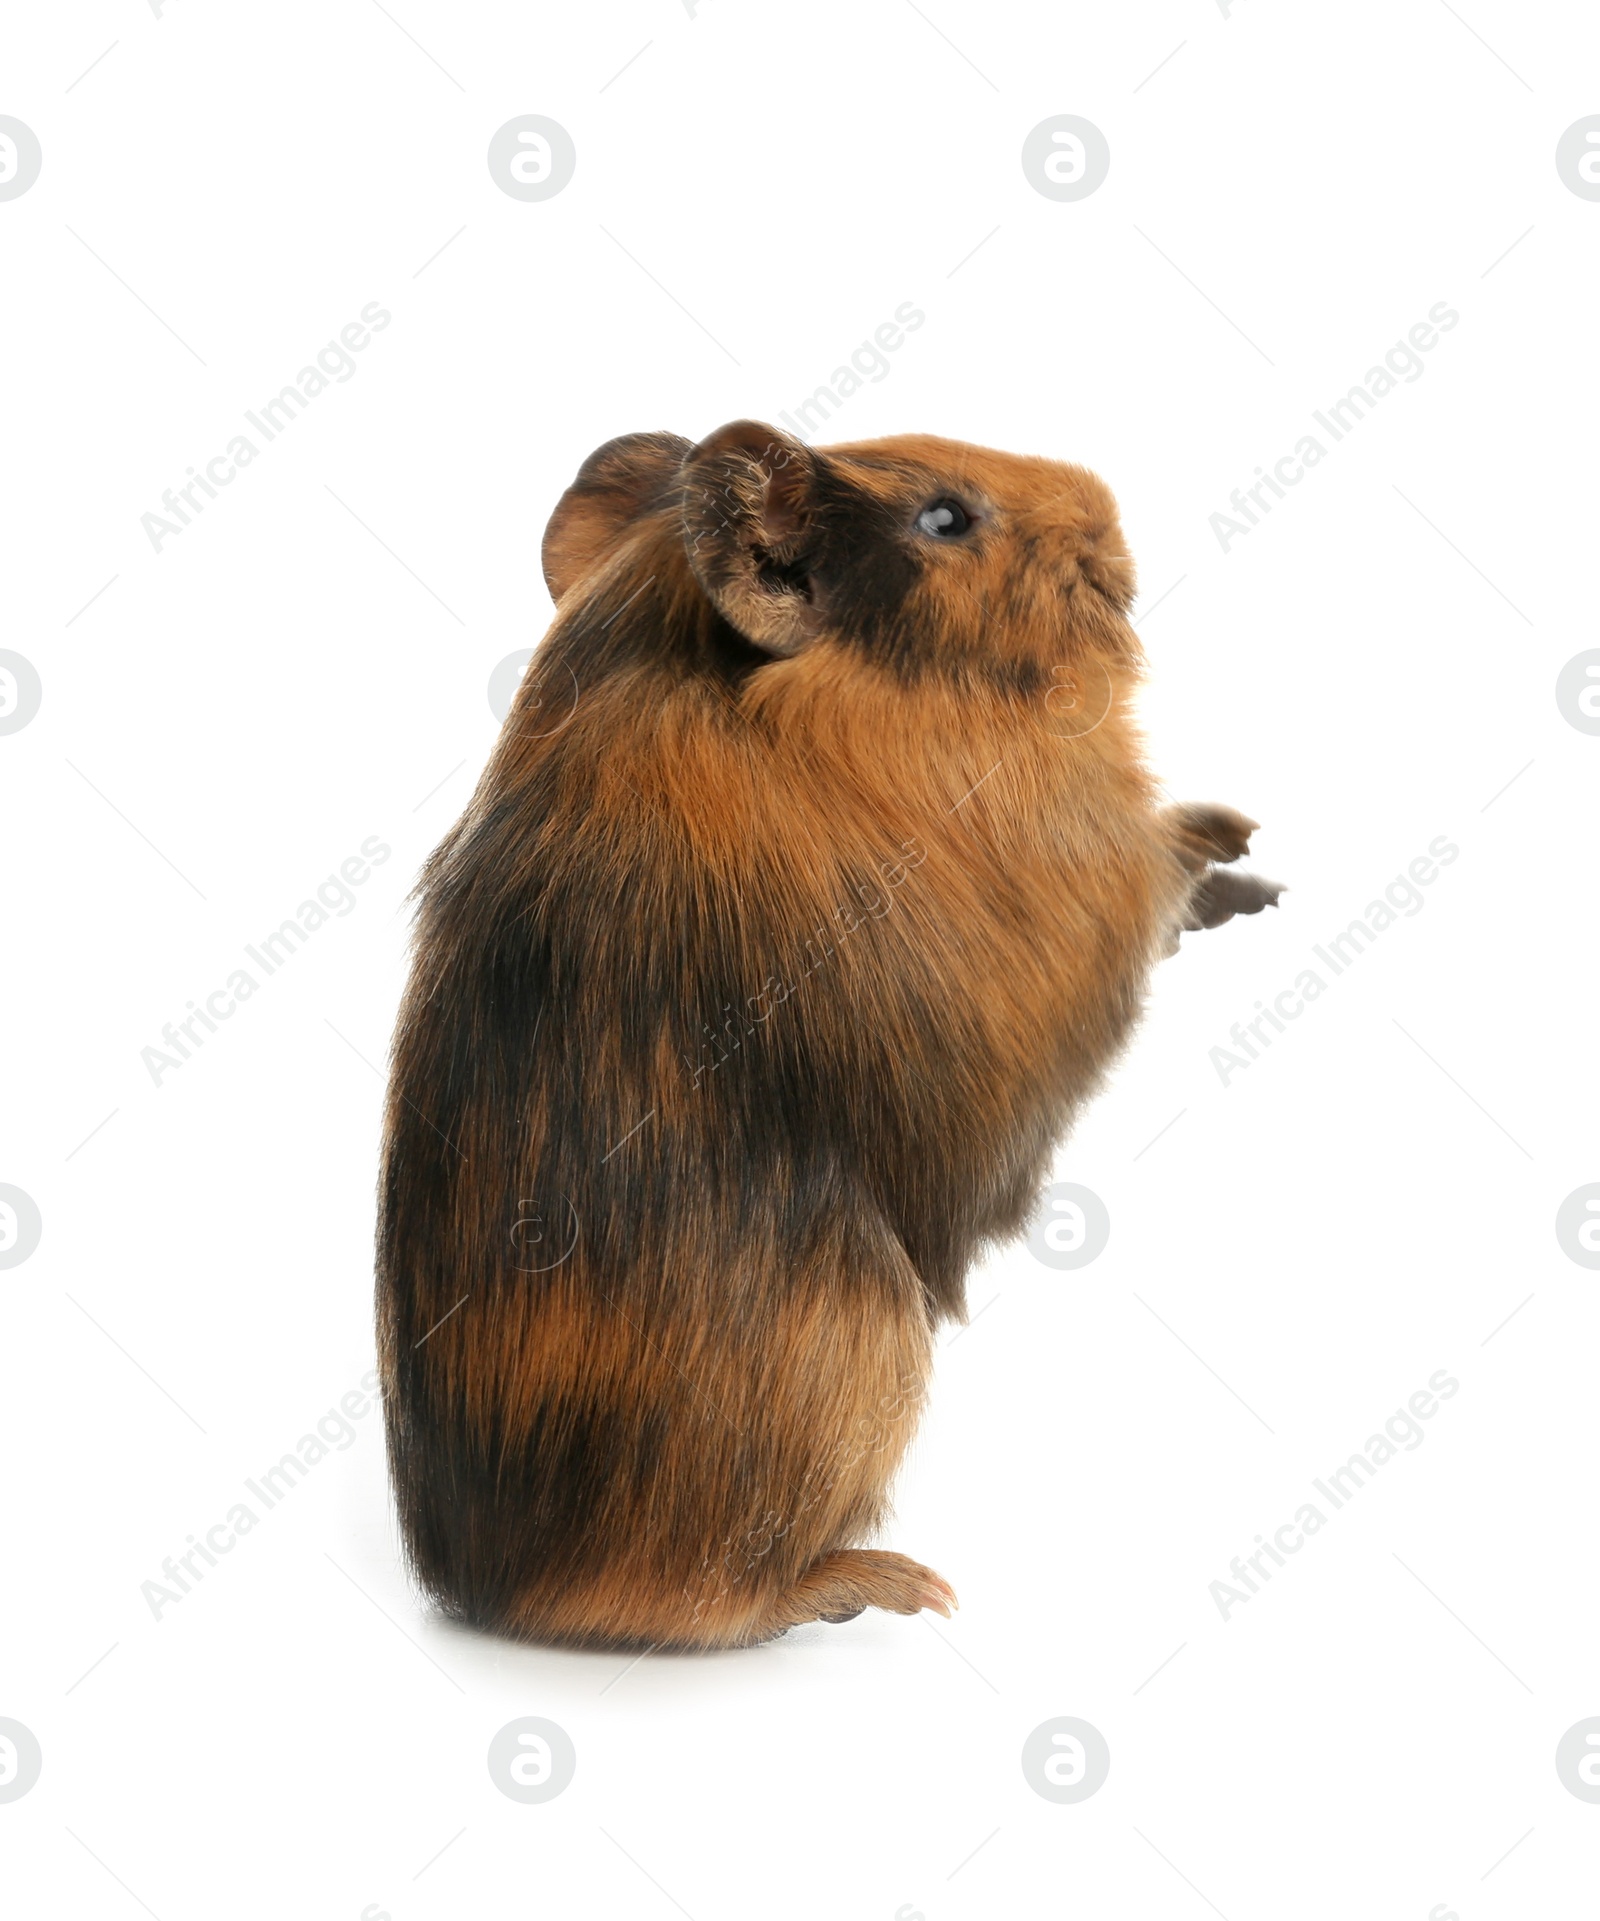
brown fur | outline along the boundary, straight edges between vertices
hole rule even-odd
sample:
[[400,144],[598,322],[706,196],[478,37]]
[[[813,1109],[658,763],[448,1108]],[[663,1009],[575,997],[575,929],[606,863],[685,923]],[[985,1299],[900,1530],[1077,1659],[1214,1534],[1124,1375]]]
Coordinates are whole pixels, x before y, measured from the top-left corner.
[[[388,1114],[379,1256],[379,1326],[392,1471],[409,1554],[425,1589],[455,1617],[516,1637],[584,1646],[720,1647],[755,1643],[804,1620],[953,1605],[942,1580],[906,1557],[866,1549],[924,1398],[936,1325],[964,1313],[963,1276],[976,1250],[1026,1222],[1056,1143],[1128,1037],[1150,968],[1178,934],[1275,900],[1271,885],[1225,873],[1255,825],[1227,809],[1161,807],[1129,712],[1141,658],[1128,613],[1135,582],[1109,491],[1086,470],[917,436],[816,451],[746,421],[694,447],[670,434],[628,436],[592,455],[553,517],[543,552],[557,611],[467,812],[424,870],[412,981],[399,1020]],[[945,540],[917,526],[921,509],[949,498],[973,514],[970,532]]]

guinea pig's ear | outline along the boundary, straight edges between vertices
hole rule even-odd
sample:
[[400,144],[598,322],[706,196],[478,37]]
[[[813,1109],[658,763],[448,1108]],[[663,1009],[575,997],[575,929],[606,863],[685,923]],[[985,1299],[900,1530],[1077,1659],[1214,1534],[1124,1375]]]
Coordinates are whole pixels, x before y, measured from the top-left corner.
[[553,600],[558,601],[600,558],[626,526],[657,503],[674,480],[683,457],[691,451],[691,444],[682,436],[664,432],[643,432],[620,436],[603,445],[588,457],[557,505],[544,534],[541,557],[544,576]]
[[751,643],[769,654],[784,657],[797,653],[817,636],[821,617],[807,563],[816,541],[817,459],[804,444],[758,421],[736,421],[719,429],[687,453],[681,471],[684,538],[693,570],[706,594],[723,617]]

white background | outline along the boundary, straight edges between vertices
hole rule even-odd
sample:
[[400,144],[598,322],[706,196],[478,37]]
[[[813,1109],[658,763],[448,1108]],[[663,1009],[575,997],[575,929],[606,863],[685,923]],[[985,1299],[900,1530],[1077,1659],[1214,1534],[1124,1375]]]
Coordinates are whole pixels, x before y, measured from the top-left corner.
[[[1596,204],[1562,185],[1556,139],[1599,105],[1600,22],[1577,7],[1187,0],[1120,8],[643,1],[592,9],[439,4],[88,0],[14,11],[4,30],[0,107],[38,134],[44,171],[0,212],[5,378],[5,646],[38,668],[44,705],[0,746],[8,877],[5,1180],[39,1203],[39,1250],[0,1276],[6,1564],[0,1710],[39,1738],[43,1776],[0,1814],[12,1912],[37,1916],[764,1917],[1520,1917],[1578,1912],[1600,1821],[1556,1776],[1557,1738],[1600,1708],[1592,1475],[1597,1276],[1562,1253],[1556,1207],[1599,1173],[1593,1135],[1593,739],[1557,709],[1558,670],[1593,644]],[[490,670],[545,626],[539,535],[580,459],[612,434],[790,411],[907,299],[928,317],[823,438],[925,430],[1089,463],[1113,484],[1143,576],[1151,757],[1175,797],[1230,801],[1262,820],[1253,866],[1292,885],[1280,911],[1194,939],[1160,971],[1135,1045],[1056,1166],[1106,1200],[1111,1243],[1089,1268],[1061,1274],[1017,1246],[971,1279],[976,1322],[947,1342],[888,1540],[945,1573],[964,1604],[952,1622],[867,1615],[747,1654],[640,1662],[511,1648],[428,1620],[398,1567],[376,1414],[158,1621],[140,1591],[370,1368],[370,1235],[382,1065],[404,966],[407,888],[491,749]],[[195,523],[155,553],[139,522],[372,300],[393,324]],[[1225,553],[1207,522],[1441,299],[1461,322],[1265,521]],[[201,1051],[154,1085],[140,1055],[373,834],[394,857]],[[1288,1567],[1224,1622],[1208,1590],[1441,1367],[1461,1390]],[[1224,1086],[1208,1056],[1441,834],[1461,856],[1263,1057]],[[484,1761],[495,1731],[529,1713],[557,1720],[579,1753],[571,1788],[532,1808],[498,1793]],[[524,112],[555,117],[577,144],[573,183],[536,205],[501,193],[484,163],[490,135]],[[1088,1719],[1110,1743],[1107,1785],[1072,1807],[1041,1799],[1019,1766],[1025,1736],[1059,1714]],[[1066,112],[1105,130],[1110,178],[1076,204],[1036,193],[1019,163],[1028,130]]]

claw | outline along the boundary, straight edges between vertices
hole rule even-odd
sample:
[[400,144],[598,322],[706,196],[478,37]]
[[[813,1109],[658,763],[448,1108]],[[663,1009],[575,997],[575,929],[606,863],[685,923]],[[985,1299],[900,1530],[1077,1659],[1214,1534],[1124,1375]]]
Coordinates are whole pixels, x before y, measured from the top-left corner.
[[948,1582],[930,1571],[929,1579],[923,1589],[921,1603],[923,1608],[937,1613],[946,1619],[960,1607],[953,1589]]

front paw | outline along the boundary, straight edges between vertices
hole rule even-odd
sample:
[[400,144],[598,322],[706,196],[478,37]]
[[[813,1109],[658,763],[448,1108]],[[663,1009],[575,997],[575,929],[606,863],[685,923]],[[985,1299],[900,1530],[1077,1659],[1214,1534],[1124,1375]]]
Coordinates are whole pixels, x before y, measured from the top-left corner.
[[1192,803],[1169,806],[1165,813],[1175,850],[1186,867],[1198,873],[1211,862],[1231,863],[1247,853],[1251,835],[1260,825],[1236,810],[1219,804]]
[[1254,915],[1267,906],[1276,907],[1284,886],[1252,874],[1232,872],[1213,866],[1196,885],[1189,898],[1181,926],[1185,932],[1218,927],[1236,915]]

